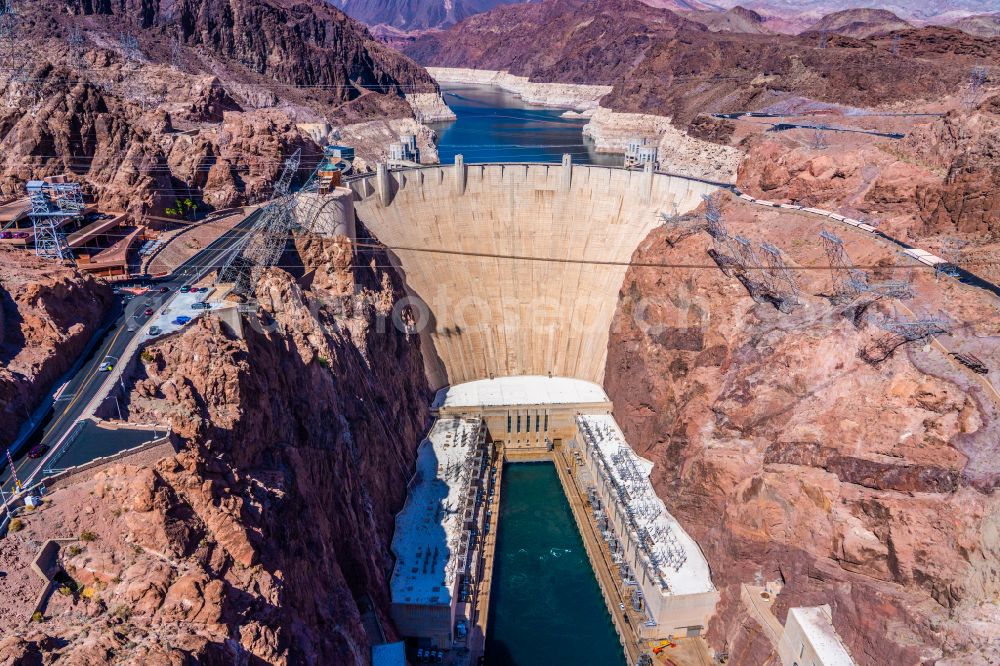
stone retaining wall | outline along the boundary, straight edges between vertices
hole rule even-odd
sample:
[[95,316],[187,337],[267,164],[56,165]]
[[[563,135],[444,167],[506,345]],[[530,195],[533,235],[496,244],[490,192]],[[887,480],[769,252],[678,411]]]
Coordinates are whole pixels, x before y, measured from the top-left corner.
[[82,474],[87,474],[91,476],[109,467],[126,462],[131,465],[149,465],[164,457],[175,455],[178,451],[170,435],[163,437],[131,449],[126,450],[112,456],[102,457],[79,466],[67,469],[44,479],[43,483],[49,491],[68,485],[76,480]]

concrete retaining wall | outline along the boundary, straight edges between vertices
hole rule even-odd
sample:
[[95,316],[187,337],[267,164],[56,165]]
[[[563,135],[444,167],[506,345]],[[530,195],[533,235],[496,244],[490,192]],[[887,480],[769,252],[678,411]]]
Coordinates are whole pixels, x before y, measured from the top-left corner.
[[610,325],[618,303],[618,293],[633,252],[649,231],[661,223],[659,212],[686,212],[700,205],[702,195],[717,191],[718,184],[665,174],[595,166],[532,164],[459,165],[405,170],[352,180],[358,218],[387,246],[410,291],[423,342],[426,370],[432,388],[496,376],[549,374],[603,382]]
[[62,546],[76,541],[75,537],[45,540],[31,564],[31,568],[43,582],[43,588],[36,597],[35,602],[26,619],[30,620],[35,612],[43,612],[54,588],[53,580],[59,571],[58,556]]
[[114,465],[126,462],[131,465],[149,465],[161,458],[177,454],[177,449],[169,435],[131,449],[126,450],[114,455],[95,459],[85,464],[64,470],[45,479],[43,483],[49,491],[68,485],[77,480],[80,475],[85,474],[92,476]]

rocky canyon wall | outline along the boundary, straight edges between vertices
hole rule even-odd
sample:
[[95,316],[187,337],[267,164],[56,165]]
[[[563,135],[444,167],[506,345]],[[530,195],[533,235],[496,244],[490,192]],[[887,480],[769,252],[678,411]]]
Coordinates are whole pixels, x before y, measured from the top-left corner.
[[[23,75],[0,77],[0,85],[6,102],[0,114],[0,188],[6,196],[22,193],[25,180],[63,174],[92,186],[103,208],[161,215],[179,199],[190,199],[203,211],[265,199],[287,156],[302,148],[304,172],[319,160],[319,147],[303,125],[343,126],[374,120],[412,119],[415,111],[438,118],[445,111],[429,74],[409,59],[375,40],[366,28],[321,0],[289,4],[270,0],[234,2],[107,2],[42,0],[19,8],[14,64]],[[361,145],[359,155],[373,158],[368,145]]]
[[802,136],[757,136],[746,140],[747,155],[739,166],[737,186],[754,196],[781,202],[796,202],[870,220],[889,235],[928,249],[994,282],[1000,278],[997,262],[1000,226],[1000,96],[993,95],[972,108],[960,107],[934,118],[922,119],[907,130],[905,139],[873,139],[860,135],[840,137],[833,145],[818,147]]
[[204,663],[368,664],[370,640],[360,616],[370,607],[392,639],[387,603],[393,516],[403,503],[417,445],[428,423],[429,392],[422,371],[419,341],[381,324],[401,290],[391,275],[374,266],[386,264],[384,256],[354,255],[344,240],[300,236],[296,253],[304,264],[295,275],[274,268],[261,282],[261,321],[238,339],[217,319],[206,318],[145,348],[131,373],[122,406],[131,421],[171,423],[182,452],[146,468],[117,467],[52,494],[44,526],[66,535],[89,529],[95,537],[64,556],[63,567],[90,595],[52,598],[46,623],[15,627],[8,649],[73,655],[87,663],[137,663],[156,658]]
[[[783,623],[788,607],[831,604],[834,624],[859,665],[988,663],[996,657],[996,624],[990,621],[1000,589],[1000,551],[996,464],[988,461],[998,432],[996,403],[971,374],[961,372],[941,353],[918,344],[875,366],[860,359],[857,351],[875,332],[871,323],[856,323],[816,295],[826,289],[822,272],[796,273],[805,294],[802,306],[785,316],[769,305],[753,302],[742,285],[710,264],[708,236],[703,233],[678,239],[660,227],[639,246],[624,281],[609,343],[605,386],[615,405],[615,415],[636,451],[654,462],[653,483],[667,506],[704,550],[723,598],[707,634],[712,647],[735,665],[765,664],[773,648],[740,603],[740,584],[777,580],[785,585],[774,608]],[[791,216],[764,222],[757,211],[723,208],[731,232],[778,244],[795,266],[822,263],[822,249],[802,239],[819,231],[807,220]],[[993,306],[957,287],[946,286],[957,317],[975,330],[991,363],[996,362]],[[858,245],[847,236],[851,253],[875,264],[882,260],[872,245]],[[932,299],[929,277],[915,280],[923,299]],[[883,303],[874,305],[868,316],[892,311]]]
[[112,299],[111,289],[107,285],[74,270],[11,248],[0,247],[0,406],[0,439],[9,445],[14,440],[18,430],[58,378],[69,369],[102,323]]

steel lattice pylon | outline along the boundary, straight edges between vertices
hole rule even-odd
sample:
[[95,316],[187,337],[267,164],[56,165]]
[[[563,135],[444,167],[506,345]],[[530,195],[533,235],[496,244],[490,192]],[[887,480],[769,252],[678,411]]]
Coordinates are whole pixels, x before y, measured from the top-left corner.
[[29,77],[25,69],[25,62],[24,55],[17,45],[17,37],[18,19],[13,0],[0,0],[0,66],[7,74],[7,94],[9,103],[15,102],[19,96],[20,90],[20,84],[27,83]]
[[301,162],[301,149],[297,149],[286,161],[282,172],[274,187],[274,198],[279,198],[287,196],[289,192],[291,181],[298,169]]
[[799,289],[783,259],[781,252],[777,247],[769,243],[763,242],[761,247],[767,268],[767,272],[770,285],[774,291],[780,293],[787,299],[794,302],[798,300]]
[[820,236],[831,267],[834,289],[833,297],[838,298],[854,298],[868,289],[866,274],[854,267],[844,247],[843,242],[839,237],[826,230],[822,230]]
[[247,238],[218,272],[217,282],[233,282],[233,291],[247,299],[246,307],[252,307],[256,296],[256,285],[265,269],[276,264],[284,251],[293,223],[294,197],[289,195],[291,182],[301,162],[301,150],[297,150],[285,163],[283,170],[275,184],[275,199],[261,211],[260,216],[248,233]]
[[767,282],[767,276],[750,240],[740,235],[737,235],[732,238],[734,251],[737,259],[742,267],[744,272],[751,271],[751,274],[757,277],[760,282]]
[[935,317],[922,317],[911,319],[884,319],[877,322],[877,326],[885,331],[899,336],[908,341],[919,340],[934,335],[939,335],[945,333],[949,330],[949,324],[946,320]]
[[119,36],[119,41],[123,56],[131,63],[142,59],[142,55],[138,38],[136,34],[130,28],[125,31],[121,32]]
[[966,105],[971,108],[976,106],[979,102],[982,90],[989,77],[989,71],[987,67],[981,66],[975,66],[970,70],[969,81],[969,88],[966,94]]
[[883,362],[892,356],[897,349],[909,343],[920,341],[930,337],[948,333],[950,325],[946,320],[935,317],[922,317],[910,319],[897,319],[883,318],[875,322],[876,326],[885,332],[873,338],[867,345],[859,348],[859,356],[867,362],[874,365]]
[[53,218],[38,218],[33,220],[33,231],[35,250],[36,255],[43,258],[62,260],[71,258],[71,252],[61,231]]
[[901,299],[911,299],[913,295],[911,286],[909,282],[902,280],[888,280],[885,281],[868,284],[868,292],[877,296]]
[[708,233],[712,237],[716,252],[723,255],[727,255],[733,251],[730,247],[731,240],[717,204],[715,198],[710,195],[701,195],[706,205],[705,219]]
[[71,252],[60,229],[64,221],[82,214],[84,209],[82,186],[76,183],[48,183],[41,181],[30,181],[27,186],[30,205],[36,256],[55,259],[71,259]]

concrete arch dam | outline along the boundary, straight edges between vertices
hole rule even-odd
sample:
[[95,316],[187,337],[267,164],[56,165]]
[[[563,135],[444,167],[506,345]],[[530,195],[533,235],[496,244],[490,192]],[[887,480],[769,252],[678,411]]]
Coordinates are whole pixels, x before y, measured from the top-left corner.
[[417,316],[428,379],[433,388],[493,377],[548,374],[603,382],[610,328],[627,264],[638,245],[660,221],[660,213],[689,212],[718,185],[656,172],[570,164],[567,155],[562,165],[536,164],[463,165],[460,155],[454,166],[388,171],[381,166],[377,174],[351,182],[356,216],[391,252],[392,260],[404,278]]

